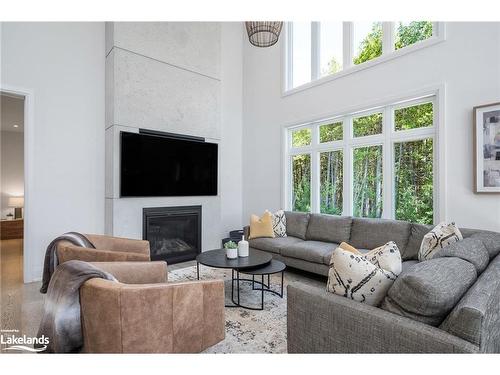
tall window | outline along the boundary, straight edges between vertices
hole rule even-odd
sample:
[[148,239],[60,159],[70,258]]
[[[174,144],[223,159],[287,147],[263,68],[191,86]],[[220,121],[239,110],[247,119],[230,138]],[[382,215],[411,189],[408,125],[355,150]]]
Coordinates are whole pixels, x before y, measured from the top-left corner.
[[328,120],[301,125],[287,130],[287,154],[289,165],[287,183],[288,207],[295,211],[312,212],[363,217],[384,217],[432,225],[434,218],[434,180],[436,165],[436,130],[435,121],[436,115],[435,98],[430,96],[350,114]]
[[325,77],[378,58],[414,44],[438,36],[437,24],[429,21],[394,22],[364,21],[366,22],[289,22],[286,26],[286,44],[287,56],[286,60],[287,82],[287,89],[291,89],[312,81]]

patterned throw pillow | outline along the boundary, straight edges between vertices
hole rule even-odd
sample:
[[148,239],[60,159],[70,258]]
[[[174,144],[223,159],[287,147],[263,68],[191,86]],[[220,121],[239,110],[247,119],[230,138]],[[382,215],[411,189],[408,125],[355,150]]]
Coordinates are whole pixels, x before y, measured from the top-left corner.
[[273,214],[272,220],[273,230],[276,237],[287,237],[286,230],[286,218],[285,214],[283,210],[279,210]]
[[379,305],[386,295],[388,290],[401,271],[402,266],[401,257],[399,250],[394,242],[390,242],[382,246],[375,249],[364,255],[343,243],[333,253],[330,262],[330,267],[327,287],[327,291],[364,303],[375,306]]
[[463,236],[457,226],[453,223],[448,223],[442,222],[425,235],[422,241],[418,256],[419,261],[430,260],[438,250],[443,248],[452,243],[462,240]]

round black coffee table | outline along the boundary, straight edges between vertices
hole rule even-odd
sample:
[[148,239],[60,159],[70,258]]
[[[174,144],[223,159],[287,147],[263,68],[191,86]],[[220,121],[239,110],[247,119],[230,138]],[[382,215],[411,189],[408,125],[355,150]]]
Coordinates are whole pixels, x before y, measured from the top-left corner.
[[[250,248],[248,257],[239,257],[235,259],[227,259],[225,249],[212,250],[199,254],[196,259],[197,263],[197,278],[200,279],[200,264],[210,267],[217,268],[232,269],[231,290],[231,305],[226,305],[226,307],[241,307],[253,310],[263,310],[263,298],[264,292],[272,292],[282,297],[283,293],[283,273],[282,275],[281,294],[274,291],[269,288],[270,274],[276,273],[284,271],[285,267],[283,263],[272,260],[272,256],[268,253]],[[240,281],[251,282],[253,290],[260,290],[262,294],[262,303],[260,308],[253,307],[244,305],[240,303]],[[252,275],[252,279],[246,279],[240,278],[240,272],[245,274]],[[255,275],[261,275],[262,281],[255,280]],[[267,286],[264,282],[264,275],[268,275],[268,281]],[[235,283],[236,283],[237,299],[234,298]],[[255,288],[255,284],[260,285],[260,288]],[[282,267],[276,263],[281,263]]]

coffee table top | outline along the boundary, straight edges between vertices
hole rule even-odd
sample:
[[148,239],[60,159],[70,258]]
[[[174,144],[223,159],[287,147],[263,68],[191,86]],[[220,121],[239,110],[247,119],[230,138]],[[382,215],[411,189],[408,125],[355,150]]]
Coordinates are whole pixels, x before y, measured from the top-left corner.
[[218,268],[243,269],[262,266],[271,262],[272,256],[268,253],[253,249],[249,249],[249,257],[239,257],[235,259],[228,259],[226,256],[226,249],[218,249],[200,253],[196,259],[198,263],[211,267]]
[[286,265],[283,262],[273,259],[269,263],[261,267],[249,269],[242,270],[241,272],[245,274],[254,275],[268,275],[282,272],[286,269]]

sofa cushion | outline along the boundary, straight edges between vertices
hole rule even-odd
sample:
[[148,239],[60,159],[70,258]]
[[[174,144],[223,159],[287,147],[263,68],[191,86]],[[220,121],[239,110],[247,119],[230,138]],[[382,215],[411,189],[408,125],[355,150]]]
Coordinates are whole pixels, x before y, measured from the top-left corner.
[[249,246],[256,249],[270,252],[280,254],[282,249],[289,246],[301,242],[305,242],[298,238],[290,236],[286,237],[264,238],[258,238],[249,240]]
[[369,249],[373,249],[393,240],[397,245],[401,253],[404,253],[409,236],[411,227],[411,224],[407,222],[401,221],[382,219],[360,218],[352,218],[352,224],[351,235],[349,243],[356,248]]
[[433,227],[432,225],[426,225],[422,224],[412,223],[411,226],[409,240],[404,252],[402,252],[402,256],[403,260],[418,260],[418,253],[421,246],[422,241],[424,237]]
[[441,257],[457,257],[472,263],[475,267],[478,275],[482,273],[489,263],[489,254],[482,241],[476,238],[470,237],[451,244],[439,250],[433,255],[433,259]]
[[303,241],[283,248],[281,251],[281,255],[283,256],[301,259],[312,262],[324,264],[324,256],[333,251],[339,244],[333,243],[324,242],[316,241]]
[[[500,288],[500,257],[496,257],[490,264],[486,270],[478,279],[476,283],[471,287],[441,325],[441,329],[481,347],[484,352],[498,352],[500,349],[500,312],[498,308],[500,305],[500,293],[497,292]],[[493,343],[494,347],[487,347]]]
[[352,217],[320,214],[311,214],[306,234],[306,240],[313,240],[338,243],[344,242],[348,242],[350,238],[351,225],[352,221]]
[[402,262],[402,270],[401,274],[405,273],[407,271],[414,265],[420,263],[416,260],[407,260]]
[[474,282],[477,277],[476,269],[472,264],[462,259],[454,257],[449,258],[445,257],[421,262],[410,267],[398,277],[389,291],[381,306],[385,310],[431,325],[436,326],[440,324]]
[[306,235],[310,214],[308,213],[285,211],[286,223],[286,227],[287,235],[299,238],[303,240],[306,240]]

